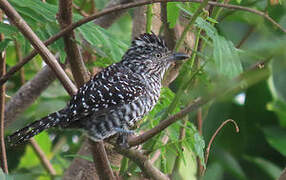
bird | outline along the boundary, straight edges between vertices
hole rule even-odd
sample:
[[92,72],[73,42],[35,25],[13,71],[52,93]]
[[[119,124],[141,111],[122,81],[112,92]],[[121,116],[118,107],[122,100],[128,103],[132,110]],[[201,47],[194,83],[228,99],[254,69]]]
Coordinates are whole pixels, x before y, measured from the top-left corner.
[[11,146],[23,143],[44,130],[54,127],[67,128],[73,127],[83,129],[87,136],[95,142],[103,140],[117,134],[125,135],[133,131],[129,130],[134,127],[136,123],[152,110],[159,98],[163,77],[167,70],[174,61],[188,59],[188,54],[174,52],[168,49],[163,39],[151,32],[142,34],[133,40],[130,47],[125,53],[120,61],[105,68],[100,72],[79,88],[78,92],[71,99],[64,108],[56,112],[50,114],[36,121],[17,131],[8,137],[8,141]]

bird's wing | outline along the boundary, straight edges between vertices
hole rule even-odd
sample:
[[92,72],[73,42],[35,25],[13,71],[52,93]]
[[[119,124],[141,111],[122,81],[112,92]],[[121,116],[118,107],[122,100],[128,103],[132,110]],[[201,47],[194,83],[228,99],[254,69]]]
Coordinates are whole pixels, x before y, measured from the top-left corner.
[[125,69],[124,71],[116,69],[113,70],[114,67],[110,66],[110,67],[97,74],[94,78],[81,87],[76,95],[70,101],[67,109],[69,111],[67,120],[67,124],[71,123],[91,115],[99,115],[110,112],[125,104],[129,103],[135,100],[139,97],[144,93],[146,89],[146,85],[142,79],[135,74],[130,71],[131,70]]

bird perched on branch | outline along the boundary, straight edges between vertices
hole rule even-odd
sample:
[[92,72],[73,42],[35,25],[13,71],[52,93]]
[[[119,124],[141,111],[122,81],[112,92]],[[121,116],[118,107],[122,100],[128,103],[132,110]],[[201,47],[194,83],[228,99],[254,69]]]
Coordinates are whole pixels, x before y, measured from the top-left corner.
[[130,132],[129,129],[133,127],[137,121],[141,120],[155,105],[158,100],[160,94],[161,84],[164,74],[172,62],[176,60],[182,60],[188,58],[187,54],[179,53],[174,53],[167,48],[163,40],[158,37],[153,33],[141,35],[133,41],[131,46],[124,55],[121,61],[111,65],[95,75],[92,79],[82,86],[69,102],[66,107],[26,126],[8,137],[8,141],[13,145],[21,143],[29,139],[44,130],[53,127],[60,127],[64,128],[75,127],[84,129],[92,140],[97,141],[103,140],[118,133],[124,134]]

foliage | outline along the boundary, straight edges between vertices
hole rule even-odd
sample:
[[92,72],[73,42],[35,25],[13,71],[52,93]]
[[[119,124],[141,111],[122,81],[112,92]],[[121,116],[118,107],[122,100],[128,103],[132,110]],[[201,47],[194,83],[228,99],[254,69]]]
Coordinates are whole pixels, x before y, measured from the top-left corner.
[[[164,87],[158,104],[144,120],[136,131],[145,131],[154,127],[162,120],[170,115],[178,112],[195,98],[199,96],[211,96],[214,100],[202,107],[202,129],[197,128],[198,122],[197,113],[191,113],[185,118],[186,122],[178,121],[156,136],[144,144],[144,148],[151,152],[151,158],[158,149],[161,153],[154,165],[164,173],[173,174],[174,179],[197,179],[198,163],[207,168],[203,178],[220,180],[227,179],[277,179],[286,163],[286,90],[285,34],[261,17],[255,14],[215,7],[210,16],[203,13],[198,17],[190,31],[198,37],[194,41],[195,47],[184,47],[193,52],[191,59],[183,64],[178,78],[168,87]],[[86,59],[89,70],[95,67],[105,67],[120,60],[131,41],[132,14],[134,10],[128,10],[110,29],[104,29],[91,22],[76,29],[77,42],[84,52],[91,54],[90,59]],[[54,128],[36,137],[37,141],[56,170],[58,177],[62,177],[64,171],[69,165],[74,157],[79,157],[76,153],[82,141],[81,132],[75,130],[61,131]],[[31,27],[42,40],[46,40],[60,30],[56,17],[58,10],[57,2],[52,0],[43,3],[39,1],[29,0],[9,0],[14,8],[21,14]],[[6,129],[6,135],[24,125],[63,107],[69,98],[59,82],[55,82],[41,95],[34,104],[25,111],[18,120]],[[23,145],[15,148],[7,148],[8,162],[11,174],[6,179],[51,179],[29,145]],[[0,43],[0,51],[5,49],[7,53],[7,70],[18,63],[15,47],[16,40],[20,45],[20,50],[24,57],[33,49],[29,43],[16,28],[5,21],[0,23],[0,32],[5,34],[5,40]],[[260,1],[236,1],[231,3],[269,12],[269,16],[286,28],[286,6],[282,3],[275,6],[269,5],[266,0]],[[167,4],[167,21],[171,29],[180,21],[179,16],[183,14],[189,22],[197,8],[199,4],[175,2]],[[220,124],[227,119],[232,119],[236,121],[241,129],[237,135],[232,127],[226,126],[217,136],[211,148],[208,163],[205,164],[205,149],[211,137]],[[25,78],[30,81],[41,68],[44,62],[37,55],[29,64],[25,65]],[[114,167],[125,174],[139,175],[141,171],[133,162],[124,158],[121,168]],[[21,87],[20,76],[16,75],[7,82],[7,94],[11,96]],[[60,39],[52,44],[49,48],[54,53],[59,52],[61,61],[65,62],[64,42]],[[259,69],[248,74],[249,69],[253,69],[254,65],[261,61],[266,62],[263,75]],[[91,11],[88,3],[77,0],[74,2],[86,12]],[[105,6],[105,1],[95,0],[96,8],[101,9]],[[74,22],[82,18],[78,12],[74,11]],[[161,142],[162,136],[169,136],[169,141],[165,144]],[[183,127],[186,131],[185,137],[180,139],[180,131]],[[241,48],[236,47],[244,37],[247,37]],[[177,158],[179,162],[178,171],[174,171]],[[220,92],[226,87],[231,87],[229,92]],[[5,176],[1,171],[0,177]],[[81,157],[90,160],[90,157]],[[156,19],[151,17],[148,21]],[[242,83],[238,81],[241,77]],[[253,27],[255,31],[250,31]],[[245,36],[250,32],[250,36]]]

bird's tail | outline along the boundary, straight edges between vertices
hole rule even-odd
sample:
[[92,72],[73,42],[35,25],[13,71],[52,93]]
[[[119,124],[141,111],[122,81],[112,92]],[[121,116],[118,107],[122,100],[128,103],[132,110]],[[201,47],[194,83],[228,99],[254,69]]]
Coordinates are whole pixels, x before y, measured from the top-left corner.
[[53,113],[45,117],[30,124],[23,128],[18,130],[14,133],[11,135],[7,137],[8,143],[12,146],[19,144],[28,140],[32,137],[38,134],[44,130],[49,128],[52,127],[59,125],[59,124],[63,118],[66,118],[66,110],[64,109],[61,110]]

